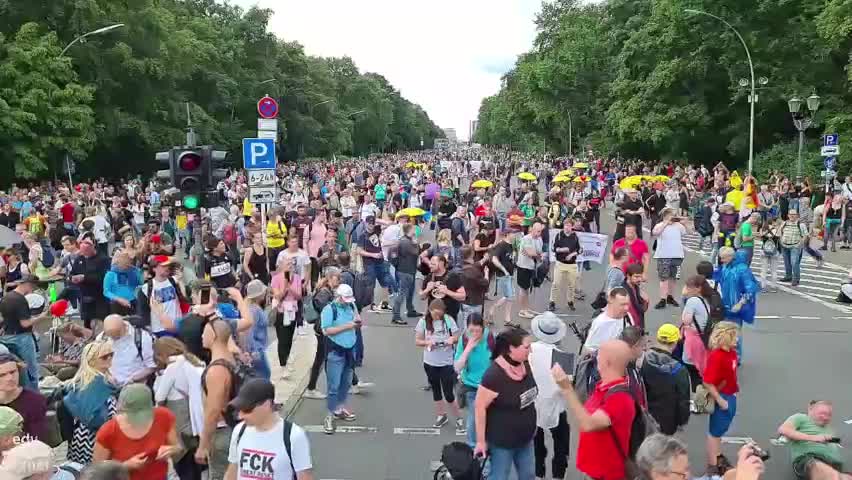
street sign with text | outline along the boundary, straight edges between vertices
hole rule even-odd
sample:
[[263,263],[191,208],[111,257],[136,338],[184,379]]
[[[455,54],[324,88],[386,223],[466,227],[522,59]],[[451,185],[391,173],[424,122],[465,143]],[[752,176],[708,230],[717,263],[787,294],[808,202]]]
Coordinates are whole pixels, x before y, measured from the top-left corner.
[[839,155],[839,145],[828,145],[821,147],[821,156],[827,157],[831,157]]
[[271,139],[257,138],[247,138],[243,140],[243,152],[244,168],[248,170],[253,169],[274,169],[276,165],[275,141]]
[[266,169],[262,170],[247,170],[248,182],[249,187],[273,186],[276,182],[276,174],[274,169]]

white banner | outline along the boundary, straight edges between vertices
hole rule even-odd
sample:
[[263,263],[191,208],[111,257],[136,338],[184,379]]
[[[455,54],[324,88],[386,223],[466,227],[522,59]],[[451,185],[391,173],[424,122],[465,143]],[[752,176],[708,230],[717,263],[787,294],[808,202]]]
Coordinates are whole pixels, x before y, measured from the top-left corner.
[[577,232],[577,236],[579,240],[581,248],[580,254],[577,258],[577,262],[588,261],[603,264],[608,244],[608,235],[581,232]]
[[472,161],[470,162],[471,170],[471,174],[477,175],[480,173],[483,161]]

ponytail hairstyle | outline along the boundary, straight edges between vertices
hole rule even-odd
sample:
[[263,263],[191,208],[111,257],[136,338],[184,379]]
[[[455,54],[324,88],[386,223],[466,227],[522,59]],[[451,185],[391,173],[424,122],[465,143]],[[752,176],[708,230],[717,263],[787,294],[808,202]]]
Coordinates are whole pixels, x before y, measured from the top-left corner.
[[529,334],[521,328],[513,327],[505,329],[496,337],[494,349],[492,353],[492,361],[502,356],[507,357],[510,352],[510,347],[519,347],[523,344],[524,340]]

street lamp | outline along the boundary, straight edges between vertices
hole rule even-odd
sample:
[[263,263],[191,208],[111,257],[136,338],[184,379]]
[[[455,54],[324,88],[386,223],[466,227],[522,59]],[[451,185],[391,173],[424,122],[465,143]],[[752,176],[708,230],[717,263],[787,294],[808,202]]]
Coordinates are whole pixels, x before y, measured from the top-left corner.
[[756,86],[755,77],[752,59],[747,45],[740,33],[728,22],[720,17],[700,10],[690,9],[684,9],[687,13],[704,15],[713,18],[722,23],[732,31],[737,37],[741,43],[745,51],[747,57],[750,73],[750,84],[742,86],[750,86],[751,91],[748,100],[750,104],[750,119],[749,142],[749,153],[748,168],[750,175],[753,171],[754,139],[755,107],[755,103],[759,100],[756,93]]
[[64,48],[60,54],[60,56],[64,56],[68,49],[78,42],[84,42],[87,37],[100,34],[105,33],[118,28],[125,26],[122,22],[97,29],[79,36],[73,40]]
[[568,119],[568,144],[569,142],[568,149],[568,156],[570,157],[572,154],[572,120],[570,111],[566,111]]
[[796,96],[788,100],[788,108],[795,126],[799,133],[798,151],[797,160],[797,182],[801,181],[802,175],[802,154],[804,139],[804,132],[813,125],[813,119],[820,105],[820,97],[814,93],[805,100],[807,108],[806,112],[801,109],[803,101]]

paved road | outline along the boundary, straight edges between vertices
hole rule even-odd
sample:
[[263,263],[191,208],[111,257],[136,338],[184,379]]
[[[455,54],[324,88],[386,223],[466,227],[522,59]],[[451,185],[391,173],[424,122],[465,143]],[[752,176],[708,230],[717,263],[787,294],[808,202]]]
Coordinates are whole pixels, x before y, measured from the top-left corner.
[[[852,437],[852,426],[842,423],[852,416],[852,393],[845,378],[833,379],[827,368],[849,360],[848,334],[852,319],[850,310],[829,303],[835,289],[846,272],[837,265],[819,270],[806,263],[803,283],[796,294],[785,288],[781,293],[760,295],[757,324],[745,330],[745,358],[740,374],[742,390],[738,416],[729,434],[733,437],[752,437],[770,451],[767,478],[791,478],[787,449],[769,445],[778,424],[790,414],[803,409],[809,399],[822,398],[835,400],[835,425],[842,436]],[[359,417],[351,426],[359,427],[352,433],[341,432],[331,436],[320,433],[320,425],[325,412],[324,401],[304,400],[294,412],[293,419],[310,430],[317,479],[360,480],[431,479],[430,464],[439,458],[441,446],[457,438],[449,424],[439,432],[429,428],[434,419],[431,394],[420,389],[425,382],[420,351],[414,347],[413,327],[390,326],[388,315],[367,314],[365,331],[366,361],[358,375],[377,384],[371,393],[354,397],[350,404]],[[695,475],[703,472],[703,449],[707,416],[694,416],[684,435],[691,448],[691,461]],[[662,311],[651,310],[646,321],[652,331],[664,322],[679,318],[680,310],[671,307]],[[590,292],[602,283],[602,268],[596,265],[593,271],[584,275],[585,291]],[[687,242],[691,249],[684,264],[684,278],[693,272],[700,257],[694,251],[692,238]],[[592,314],[587,302],[579,305],[574,317],[564,316],[566,320],[588,320]],[[653,304],[658,298],[656,271],[653,266],[647,288]],[[536,292],[534,306],[545,306],[550,284]],[[565,348],[576,349],[577,341],[566,337]],[[726,444],[726,452],[734,456],[737,445]],[[570,478],[579,478],[571,460]],[[576,434],[572,440],[572,455],[576,450]]]

